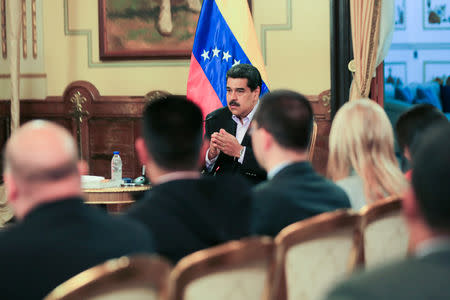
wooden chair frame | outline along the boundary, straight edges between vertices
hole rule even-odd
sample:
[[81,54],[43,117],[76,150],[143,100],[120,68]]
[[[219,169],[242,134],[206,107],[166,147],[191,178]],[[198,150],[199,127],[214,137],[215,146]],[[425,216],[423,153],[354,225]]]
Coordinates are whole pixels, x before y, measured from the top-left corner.
[[67,300],[84,299],[95,296],[122,288],[154,286],[158,292],[158,299],[162,300],[167,299],[168,291],[168,280],[172,266],[163,258],[156,256],[137,255],[139,256],[123,257],[109,260],[102,264],[91,268],[71,278],[54,289],[44,300]]
[[237,241],[233,241],[214,247],[198,251],[183,258],[174,269],[171,276],[169,291],[170,295],[169,300],[180,300],[184,299],[184,293],[189,283],[202,277],[221,271],[225,271],[252,265],[262,261],[266,261],[268,266],[268,278],[264,294],[265,300],[271,288],[270,284],[272,276],[270,268],[274,262],[274,243],[272,239],[268,237],[258,237],[256,238],[247,238]]
[[[360,213],[361,217],[361,222],[360,227],[362,242],[364,245],[364,232],[366,227],[372,223],[385,217],[397,211],[402,211],[402,202],[400,197],[396,196],[389,196],[389,197],[375,202],[362,208]],[[358,264],[365,265],[365,250],[362,246],[362,250]],[[408,253],[412,252],[411,251],[411,246],[408,247]]]
[[395,196],[391,196],[384,199],[375,202],[371,204],[366,206],[361,210],[362,220],[362,224],[364,228],[368,225],[394,212],[401,210],[402,206],[400,197]]
[[358,264],[362,251],[362,237],[360,229],[360,218],[359,214],[346,210],[336,210],[338,211],[323,213],[317,216],[300,221],[290,225],[283,229],[275,238],[276,250],[276,262],[272,292],[269,299],[276,300],[282,300],[287,299],[287,290],[285,272],[285,265],[286,255],[290,248],[301,243],[317,239],[328,235],[333,232],[345,227],[352,227],[354,231],[353,234],[353,244],[348,264],[348,272],[351,273]]
[[315,146],[317,137],[318,127],[317,129],[317,124],[315,120],[313,120],[313,128],[309,144],[308,155],[308,160],[312,162],[314,154]]

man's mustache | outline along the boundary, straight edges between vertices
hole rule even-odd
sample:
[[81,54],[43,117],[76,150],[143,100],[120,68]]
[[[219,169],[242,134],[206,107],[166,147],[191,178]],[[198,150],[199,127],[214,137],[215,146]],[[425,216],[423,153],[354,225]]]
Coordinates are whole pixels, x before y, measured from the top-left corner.
[[231,105],[240,106],[240,104],[235,100],[233,100],[229,102],[230,107]]

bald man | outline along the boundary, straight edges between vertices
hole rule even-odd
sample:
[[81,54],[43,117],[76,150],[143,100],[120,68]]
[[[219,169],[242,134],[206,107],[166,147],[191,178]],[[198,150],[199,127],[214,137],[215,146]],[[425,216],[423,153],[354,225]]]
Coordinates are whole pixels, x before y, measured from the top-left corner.
[[36,120],[26,124],[15,132],[7,143],[5,153],[5,167],[4,176],[7,198],[14,210],[19,223],[0,233],[0,298],[5,299],[41,299],[55,287],[66,280],[84,270],[101,263],[108,259],[138,252],[153,252],[150,234],[140,225],[122,217],[114,217],[83,203],[77,153],[73,138],[64,128],[46,121]]

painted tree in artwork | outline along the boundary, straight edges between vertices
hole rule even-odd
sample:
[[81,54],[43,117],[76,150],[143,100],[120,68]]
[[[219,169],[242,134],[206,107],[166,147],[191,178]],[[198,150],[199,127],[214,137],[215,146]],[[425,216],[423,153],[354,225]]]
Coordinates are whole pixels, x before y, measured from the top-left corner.
[[195,32],[195,27],[201,6],[202,0],[106,0],[107,14],[107,19],[114,22],[108,24],[110,31],[116,38],[110,39],[109,44],[113,47],[123,47],[124,40],[147,43],[158,43],[166,37],[172,38],[176,41],[192,40]]

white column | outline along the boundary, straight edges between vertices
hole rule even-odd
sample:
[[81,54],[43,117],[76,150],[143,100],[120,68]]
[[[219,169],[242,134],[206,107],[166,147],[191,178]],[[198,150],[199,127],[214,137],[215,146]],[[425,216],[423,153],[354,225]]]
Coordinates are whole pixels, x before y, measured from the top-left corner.
[[22,11],[22,0],[10,0],[6,2],[7,22],[7,31],[8,53],[10,60],[11,92],[11,133],[20,126],[20,77],[20,43],[21,33]]

